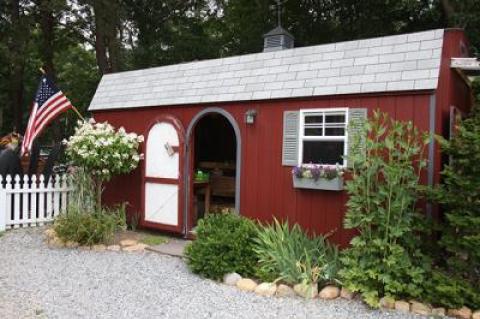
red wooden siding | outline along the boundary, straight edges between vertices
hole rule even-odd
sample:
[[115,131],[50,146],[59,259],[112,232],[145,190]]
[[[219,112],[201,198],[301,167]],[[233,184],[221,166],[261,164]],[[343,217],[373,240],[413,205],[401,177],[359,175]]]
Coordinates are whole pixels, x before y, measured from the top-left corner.
[[[297,223],[315,233],[324,233],[335,231],[332,237],[335,242],[345,245],[351,237],[351,233],[343,229],[342,224],[347,196],[344,192],[317,191],[311,190],[297,190],[292,187],[291,167],[281,166],[281,158],[283,127],[283,111],[288,110],[295,110],[303,108],[358,107],[368,108],[370,114],[376,109],[390,113],[392,117],[404,120],[412,120],[422,130],[429,130],[429,99],[431,92],[416,94],[411,93],[379,96],[375,95],[331,97],[302,100],[285,100],[249,103],[216,104],[215,106],[223,108],[235,118],[241,130],[242,148],[242,164],[240,205],[242,215],[263,221],[271,221],[274,216],[280,219],[287,219],[292,223]],[[196,114],[208,106],[157,107],[95,112],[95,118],[99,121],[108,121],[117,127],[124,126],[127,130],[146,135],[153,119],[162,114],[169,114],[178,118],[185,129]],[[105,195],[105,202],[110,203],[125,201],[129,203],[128,210],[130,214],[141,211],[142,204],[141,191],[141,169],[137,169],[133,174],[116,178],[108,185]],[[246,111],[253,108],[257,110],[257,117],[254,125],[244,124],[244,115]]]
[[[436,93],[437,112],[436,117],[436,134],[448,137],[448,133],[450,118],[450,106],[455,106],[463,112],[468,113],[471,107],[472,103],[471,91],[468,85],[456,71],[450,68],[451,57],[468,57],[468,42],[462,29],[450,29],[445,32],[444,46],[442,53],[442,61],[438,86]],[[442,164],[440,158],[440,149],[436,144],[436,155],[435,170],[437,173],[441,168]],[[436,173],[435,180],[438,184],[440,180],[440,175]]]

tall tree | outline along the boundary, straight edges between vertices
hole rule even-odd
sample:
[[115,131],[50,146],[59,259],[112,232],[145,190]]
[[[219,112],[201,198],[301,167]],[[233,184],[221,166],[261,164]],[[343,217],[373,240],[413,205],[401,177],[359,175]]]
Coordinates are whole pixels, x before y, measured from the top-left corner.
[[55,39],[54,30],[55,26],[54,7],[54,1],[50,0],[38,0],[37,4],[38,8],[39,16],[38,18],[40,27],[41,34],[41,38],[40,51],[42,58],[43,62],[43,66],[45,70],[51,77],[55,77],[55,69],[53,60],[54,56],[54,37]]
[[19,131],[23,130],[24,96],[24,85],[25,59],[25,49],[28,41],[29,19],[26,15],[24,6],[28,5],[25,1],[15,0],[10,0],[8,11],[8,18],[10,22],[8,26],[9,36],[7,42],[10,69],[9,72],[9,97],[8,99],[13,120],[11,129],[15,129]]
[[159,1],[151,0],[140,1],[130,0],[125,0],[129,20],[132,24],[136,40],[132,44],[132,67],[143,67],[170,64],[215,57],[218,55],[218,44],[215,36],[217,29],[212,27],[216,17],[216,10],[208,8],[208,1],[202,0],[188,0],[184,1],[174,0]]
[[480,55],[480,1],[476,0],[440,0],[440,10],[444,18],[444,25],[451,27],[455,27],[464,28],[470,41],[472,51],[478,56]]

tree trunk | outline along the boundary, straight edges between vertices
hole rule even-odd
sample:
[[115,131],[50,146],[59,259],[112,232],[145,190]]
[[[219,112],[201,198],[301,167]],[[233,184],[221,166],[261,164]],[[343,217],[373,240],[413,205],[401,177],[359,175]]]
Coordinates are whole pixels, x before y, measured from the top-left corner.
[[9,94],[10,107],[13,117],[13,129],[23,133],[23,102],[24,86],[25,52],[25,37],[24,33],[25,29],[22,24],[21,17],[21,12],[20,1],[16,0],[12,0],[10,4],[10,15],[11,21],[12,37],[9,42],[9,48],[11,56],[10,62],[11,66],[10,91]]
[[102,15],[103,8],[102,3],[103,0],[98,1],[94,1],[93,6],[95,26],[95,49],[97,64],[99,68],[101,74],[109,73],[109,68],[106,47],[105,31],[104,22]]
[[[54,39],[55,35],[54,33],[55,21],[53,4],[51,0],[40,0],[38,4],[40,16],[39,19],[42,38],[40,47],[43,65],[43,68],[50,78],[55,81],[56,79],[56,73],[54,63],[54,57],[55,47]],[[62,121],[62,117],[58,117],[52,121],[56,122],[56,124],[51,126],[54,142],[59,143],[62,139],[62,134],[64,126]]]
[[120,71],[120,41],[118,37],[118,26],[120,23],[119,11],[120,9],[118,1],[113,1],[97,0],[92,3],[94,13],[95,29],[95,47],[97,63],[102,74]]
[[454,19],[455,11],[453,6],[450,0],[442,0],[440,1],[443,14],[445,18],[445,22],[447,26],[454,26],[455,22]]
[[102,207],[102,200],[103,184],[101,179],[99,178],[97,178],[95,182],[96,186],[96,209],[99,213],[101,211]]
[[42,0],[39,2],[40,20],[40,26],[42,35],[41,46],[41,52],[43,63],[43,67],[47,74],[55,81],[56,76],[53,59],[54,59],[54,30],[55,20],[53,14],[52,0]]

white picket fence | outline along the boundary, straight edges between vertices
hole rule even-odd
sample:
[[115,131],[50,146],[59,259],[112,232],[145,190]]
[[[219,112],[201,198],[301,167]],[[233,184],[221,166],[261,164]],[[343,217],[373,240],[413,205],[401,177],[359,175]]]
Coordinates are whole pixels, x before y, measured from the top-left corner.
[[68,179],[66,175],[52,175],[46,184],[44,175],[37,176],[32,175],[30,179],[27,175],[21,177],[17,175],[13,178],[8,174],[4,180],[0,175],[0,231],[13,228],[40,226],[53,221],[54,217],[66,210],[71,190]]

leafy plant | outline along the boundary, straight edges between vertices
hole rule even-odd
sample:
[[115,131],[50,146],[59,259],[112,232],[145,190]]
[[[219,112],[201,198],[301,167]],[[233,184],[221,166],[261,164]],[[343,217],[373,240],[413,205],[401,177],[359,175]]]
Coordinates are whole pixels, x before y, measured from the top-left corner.
[[211,214],[198,222],[196,240],[187,246],[185,250],[185,255],[187,259],[187,263],[193,272],[212,279],[218,280],[222,278],[225,273],[236,272],[244,276],[249,276],[254,274],[255,266],[257,262],[255,254],[253,250],[254,239],[257,234],[256,227],[253,221],[247,219],[235,214]]
[[429,280],[425,281],[422,299],[434,305],[455,309],[464,306],[464,305],[473,309],[480,309],[480,291],[473,286],[466,280],[438,270],[433,270],[429,277]]
[[132,231],[136,231],[141,218],[141,213],[137,211],[138,212],[135,212],[131,215],[129,223],[129,226]]
[[287,283],[292,284],[302,283],[309,284],[320,282],[330,282],[335,280],[338,266],[338,251],[336,246],[330,245],[322,235],[310,238],[296,223],[292,228],[287,221],[281,223],[275,219],[273,223],[259,229],[254,250],[258,258],[258,266],[257,275],[263,280],[268,281],[281,280]]
[[68,209],[68,213],[57,217],[54,224],[54,228],[59,238],[65,242],[70,241],[76,242],[82,245],[92,245],[102,243],[107,243],[112,240],[114,233],[118,230],[125,229],[126,225],[125,220],[125,211],[124,206],[114,210],[108,210],[104,209],[90,213],[86,213],[81,210],[76,205],[70,205]]
[[372,307],[377,307],[379,298],[383,296],[408,297],[419,297],[422,293],[422,285],[426,277],[429,261],[420,249],[421,216],[415,209],[419,195],[419,178],[421,170],[427,165],[423,157],[423,152],[428,142],[428,135],[420,133],[411,122],[404,123],[390,119],[387,115],[375,111],[372,120],[365,123],[351,123],[359,132],[354,140],[354,147],[357,151],[349,155],[349,162],[353,163],[352,178],[346,185],[349,196],[344,224],[346,229],[357,229],[358,235],[351,240],[351,247],[345,250],[342,257],[343,267],[339,273],[344,285],[352,291],[361,293],[365,301]]
[[436,199],[443,205],[445,212],[445,226],[442,233],[441,244],[447,251],[447,260],[449,271],[469,280],[473,283],[480,282],[480,191],[480,137],[480,89],[480,82],[477,81],[475,86],[477,94],[476,99],[476,105],[470,117],[461,122],[454,133],[454,137],[449,141],[439,137],[442,149],[451,159],[450,164],[446,165],[442,173],[444,180],[442,187],[437,190]]

